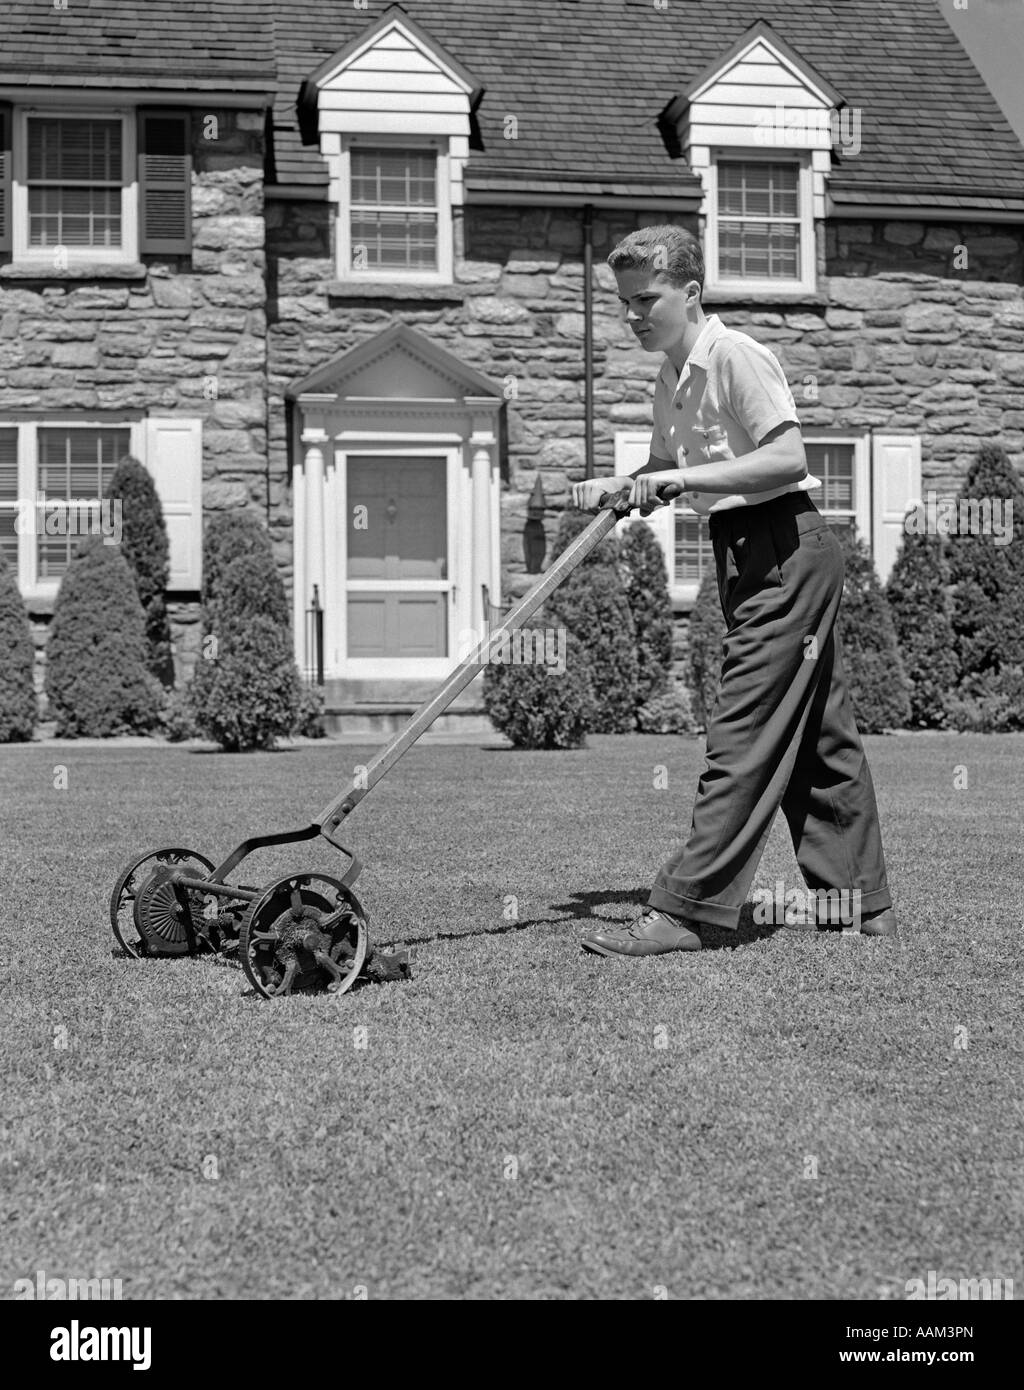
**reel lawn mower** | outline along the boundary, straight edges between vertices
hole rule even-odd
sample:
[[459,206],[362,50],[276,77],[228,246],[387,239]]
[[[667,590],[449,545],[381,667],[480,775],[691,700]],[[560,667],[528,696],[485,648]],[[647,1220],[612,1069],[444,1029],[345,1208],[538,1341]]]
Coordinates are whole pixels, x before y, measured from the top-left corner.
[[[564,551],[533,588],[477,646],[346,791],[301,829],[255,836],[240,843],[219,866],[198,852],[179,846],[156,849],[134,859],[117,878],[109,906],[115,940],[130,957],[158,958],[213,953],[239,960],[258,997],[273,998],[298,993],[344,994],[361,978],[377,981],[408,978],[414,948],[370,952],[366,913],[351,888],[362,869],[360,859],[337,838],[347,816],[487,664],[494,645],[523,625],[630,509],[625,489],[614,495],[603,494],[595,519]],[[290,874],[263,887],[228,883],[228,877],[257,849],[312,840],[321,836],[348,858],[347,868],[339,878],[312,871]],[[659,499],[668,501],[682,490],[668,481],[658,488]]]

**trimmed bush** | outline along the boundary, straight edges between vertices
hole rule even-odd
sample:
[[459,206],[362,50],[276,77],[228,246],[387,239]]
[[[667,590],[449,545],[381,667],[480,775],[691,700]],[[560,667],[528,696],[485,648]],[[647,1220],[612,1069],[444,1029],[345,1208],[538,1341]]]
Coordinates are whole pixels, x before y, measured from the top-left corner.
[[159,721],[162,700],[159,685],[148,671],[144,613],[132,572],[119,549],[97,540],[85,544],[69,565],[61,584],[48,637],[45,689],[58,737],[93,737],[150,732]]
[[292,730],[292,735],[317,739],[327,737],[322,721],[325,703],[323,690],[316,686],[302,683],[295,724]]
[[199,737],[199,730],[195,723],[187,693],[179,690],[169,691],[161,716],[161,722],[164,734],[169,742],[180,742]]
[[[596,705],[590,728],[593,733],[619,733],[632,731],[635,725],[637,674],[636,642],[633,621],[618,566],[618,542],[610,535],[576,568],[550,598],[546,606],[551,626],[563,626],[583,643],[589,659]],[[563,512],[556,537],[554,556],[561,554],[576,534],[594,519],[584,515],[584,527],[578,525],[579,512]]]
[[253,510],[237,510],[214,513],[205,524],[203,539],[203,595],[206,606],[216,600],[222,574],[232,561],[243,556],[254,555],[265,556],[273,569],[273,553],[268,531],[259,515]]
[[[496,728],[508,737],[515,747],[526,749],[580,748],[586,746],[586,735],[596,707],[587,648],[567,629],[565,637],[565,671],[560,674],[554,669],[542,664],[490,663],[484,669],[483,696],[486,712]],[[536,613],[522,631],[540,630],[552,626],[550,615],[543,619]]]
[[692,734],[697,732],[692,709],[692,699],[689,692],[682,686],[672,685],[637,710],[637,724],[640,731],[646,733],[679,733]]
[[1024,727],[1024,668],[1007,668],[1001,672],[969,677],[958,690],[946,695],[943,700],[943,707],[948,726],[958,731],[983,733],[1021,731]]
[[[947,540],[950,582],[954,585],[952,621],[962,683],[954,694],[969,703],[995,701],[992,711],[979,714],[983,722],[1010,720],[1008,727],[1024,727],[1024,704],[1014,707],[1017,686],[1012,676],[1002,677],[1024,665],[1024,486],[1003,447],[987,443],[980,448],[957,501],[989,499],[1003,514],[1009,503],[1013,523],[1010,542],[997,544],[992,534],[951,534]],[[959,708],[954,700],[950,710]]]
[[885,729],[907,727],[911,717],[910,684],[904,671],[892,618],[868,547],[850,528],[836,528],[845,561],[843,592],[836,628],[856,722],[861,733],[878,733]]
[[203,652],[188,690],[189,701],[198,729],[231,751],[273,747],[278,737],[290,735],[299,716],[302,688],[293,657],[288,607],[266,530],[252,512],[221,513],[211,519],[204,538]]
[[634,625],[637,659],[637,707],[646,706],[669,690],[673,661],[674,620],[664,556],[651,527],[641,520],[636,520],[627,527],[620,543],[620,557],[624,586]]
[[34,684],[34,646],[26,610],[13,574],[4,556],[0,553],[0,743],[31,740],[38,717],[38,707]]
[[948,568],[939,538],[911,533],[905,535],[885,589],[885,595],[892,617],[900,654],[910,686],[910,724],[916,727],[943,728],[949,723],[943,700],[957,686],[958,666],[953,629],[947,609]]
[[[596,518],[594,514],[583,512],[571,508],[561,512],[550,552],[549,567]],[[618,566],[620,561],[620,544],[614,529],[588,554],[581,566],[586,568],[598,565]]]
[[230,609],[220,609],[224,619],[217,641],[215,657],[199,660],[189,690],[189,702],[199,732],[219,742],[228,752],[273,748],[278,737],[288,735],[294,727],[300,699],[300,683],[287,633],[272,619],[263,615],[236,620]]
[[116,465],[107,489],[106,498],[120,503],[122,529],[121,550],[133,574],[144,611],[149,670],[166,686],[174,685],[174,673],[170,632],[164,597],[169,575],[169,544],[161,503],[150,474],[135,457],[128,455]]
[[271,556],[261,551],[241,555],[228,564],[219,579],[216,595],[208,604],[208,612],[215,630],[217,613],[223,608],[229,609],[238,617],[263,615],[270,618],[288,633],[291,629],[290,613],[284,586]]
[[727,630],[727,624],[722,611],[716,573],[713,566],[703,576],[690,619],[687,660],[689,684],[694,717],[701,728],[707,729],[719,688],[723,658],[723,643]]

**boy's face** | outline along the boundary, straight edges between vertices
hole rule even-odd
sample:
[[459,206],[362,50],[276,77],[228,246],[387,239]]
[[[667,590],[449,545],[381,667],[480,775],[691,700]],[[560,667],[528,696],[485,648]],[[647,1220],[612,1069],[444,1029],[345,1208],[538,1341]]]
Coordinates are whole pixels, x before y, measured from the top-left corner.
[[619,300],[624,305],[626,320],[645,350],[666,352],[679,341],[690,323],[694,322],[700,309],[699,286],[695,280],[682,287],[672,284],[663,273],[642,269],[625,269],[615,271]]

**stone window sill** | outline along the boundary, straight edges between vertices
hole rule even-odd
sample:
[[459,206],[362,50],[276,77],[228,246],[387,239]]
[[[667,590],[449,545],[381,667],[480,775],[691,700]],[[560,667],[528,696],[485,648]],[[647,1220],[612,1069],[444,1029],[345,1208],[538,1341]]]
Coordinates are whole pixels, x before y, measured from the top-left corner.
[[466,294],[466,286],[451,284],[419,284],[412,282],[367,281],[361,282],[332,280],[327,285],[327,292],[330,297],[344,299],[381,299],[419,301],[462,301]]
[[61,271],[47,264],[9,263],[0,267],[0,279],[10,279],[58,282],[101,279],[114,280],[145,280],[148,269],[143,263],[80,262]]
[[729,305],[741,307],[753,305],[776,305],[785,307],[812,306],[828,306],[830,301],[827,295],[819,291],[781,291],[737,288],[715,289],[706,287],[700,299],[704,305]]

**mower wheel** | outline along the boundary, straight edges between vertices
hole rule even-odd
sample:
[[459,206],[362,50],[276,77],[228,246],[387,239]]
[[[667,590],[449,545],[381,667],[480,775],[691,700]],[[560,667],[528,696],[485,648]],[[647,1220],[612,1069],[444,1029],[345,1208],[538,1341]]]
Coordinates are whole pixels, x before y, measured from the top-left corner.
[[172,874],[183,869],[206,878],[214,869],[212,862],[200,854],[184,848],[168,847],[149,852],[134,860],[118,877],[111,897],[110,914],[112,929],[117,942],[132,958],[188,954],[192,938],[198,950],[208,948],[201,933],[194,930],[196,922],[203,922],[204,904],[199,892],[187,892],[187,901],[191,910],[191,920],[186,926],[182,919],[179,898],[186,897],[185,890],[177,890],[169,880]]
[[345,993],[353,986],[365,962],[368,946],[367,918],[356,896],[342,882],[317,872],[289,876],[269,885],[250,910],[243,924],[238,954],[247,977],[259,995],[270,998],[296,993]]

